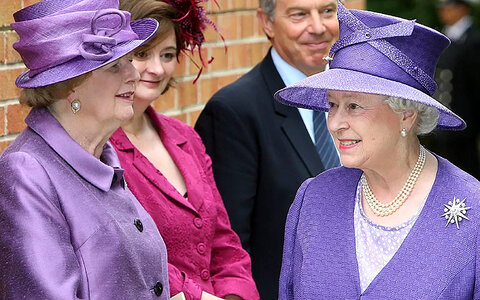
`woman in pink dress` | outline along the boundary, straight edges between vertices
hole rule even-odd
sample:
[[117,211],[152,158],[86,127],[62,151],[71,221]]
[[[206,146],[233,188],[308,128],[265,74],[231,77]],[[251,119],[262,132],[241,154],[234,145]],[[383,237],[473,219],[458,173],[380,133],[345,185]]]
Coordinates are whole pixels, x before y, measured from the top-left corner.
[[[160,97],[172,84],[172,78],[178,62],[177,57],[180,51],[199,47],[203,41],[202,27],[207,20],[203,10],[191,1],[177,1],[176,8],[162,1],[147,0],[121,2],[121,7],[132,13],[132,19],[143,18],[154,18],[160,23],[159,30],[154,38],[134,53],[133,63],[141,75],[140,81],[137,85],[134,97],[134,117],[113,134],[110,140],[118,153],[128,186],[132,192],[153,218],[167,245],[169,268],[169,279],[172,297],[182,291],[187,299],[260,299],[251,274],[251,263],[248,253],[242,249],[239,238],[232,229],[220,195],[215,185],[210,158],[206,155],[204,146],[195,131],[189,126],[175,119],[156,113],[151,106],[152,102]],[[180,4],[188,4],[186,12],[181,10]]]

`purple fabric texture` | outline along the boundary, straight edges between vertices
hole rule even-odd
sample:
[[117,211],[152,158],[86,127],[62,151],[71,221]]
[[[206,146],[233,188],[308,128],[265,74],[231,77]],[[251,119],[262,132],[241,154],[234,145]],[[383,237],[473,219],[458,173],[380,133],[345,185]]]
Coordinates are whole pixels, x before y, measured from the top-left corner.
[[[362,173],[360,170],[341,167],[326,171],[314,178],[308,180],[301,186],[291,207],[286,221],[284,252],[280,283],[279,300],[294,299],[463,299],[480,299],[480,183],[474,178],[456,167],[444,159],[437,156],[438,162],[438,172],[431,191],[418,218],[398,250],[362,294],[360,287],[359,274],[355,248],[354,211],[356,189]],[[473,208],[468,211],[469,221],[465,220],[461,222],[459,230],[453,225],[445,226],[446,220],[441,216],[444,212],[444,205],[455,197],[462,199],[467,198],[466,203]]]
[[118,0],[109,0],[103,1],[87,0],[67,1],[63,3],[59,0],[47,0],[27,7],[14,14],[15,22],[10,25],[16,31],[20,38],[13,46],[20,54],[26,66],[29,70],[17,78],[16,86],[28,88],[43,86],[68,79],[91,71],[117,59],[139,46],[151,37],[156,31],[158,24],[154,19],[145,19],[130,23],[130,13],[118,10]]
[[[166,247],[152,219],[124,184],[123,172],[113,147],[107,143],[99,160],[87,152],[71,138],[47,109],[33,109],[26,119],[27,127],[3,153],[0,157],[0,169],[3,175],[0,179],[0,225],[2,229],[0,236],[0,299],[169,299]],[[159,290],[162,285],[160,298],[156,296],[154,286]]]
[[366,289],[371,282],[381,270],[395,254],[417,219],[424,206],[425,201],[428,197],[425,197],[424,201],[416,213],[408,220],[396,226],[382,226],[371,221],[364,213],[361,201],[362,199],[362,192],[361,181],[359,181],[355,198],[354,221],[356,248],[356,254],[359,271],[359,276],[362,292]]
[[331,60],[329,70],[309,77],[276,93],[275,98],[284,104],[317,110],[329,110],[326,90],[336,90],[369,93],[398,97],[422,103],[437,108],[440,113],[437,128],[441,129],[458,130],[464,129],[466,125],[462,119],[441,104],[432,97],[437,87],[433,78],[436,64],[440,55],[450,42],[447,37],[432,29],[416,23],[395,17],[367,11],[349,10],[339,4],[338,16],[340,28],[339,40],[333,45],[329,56]]

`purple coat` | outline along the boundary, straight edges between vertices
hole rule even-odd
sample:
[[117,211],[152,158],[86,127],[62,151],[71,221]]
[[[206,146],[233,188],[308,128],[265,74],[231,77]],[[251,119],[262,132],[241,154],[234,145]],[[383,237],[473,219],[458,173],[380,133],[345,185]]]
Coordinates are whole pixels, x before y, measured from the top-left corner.
[[86,151],[72,139],[47,109],[33,109],[25,120],[28,126],[4,152],[0,157],[0,249],[0,299],[169,299],[166,248],[154,222],[124,184],[123,173],[113,147],[106,143],[100,161]]
[[[437,157],[439,163],[436,179],[421,214],[395,255],[362,294],[360,288],[358,267],[356,258],[354,224],[353,219],[356,187],[361,175],[361,170],[341,167],[323,173],[313,179],[307,180],[300,188],[289,212],[286,225],[283,262],[280,280],[280,299],[465,299],[480,299],[480,242],[479,238],[480,214],[480,182],[442,158]],[[466,205],[472,207],[467,213],[468,220],[461,221],[459,230],[454,224],[446,226],[446,219],[440,216],[444,213],[444,205],[455,197],[462,199],[466,198]]]

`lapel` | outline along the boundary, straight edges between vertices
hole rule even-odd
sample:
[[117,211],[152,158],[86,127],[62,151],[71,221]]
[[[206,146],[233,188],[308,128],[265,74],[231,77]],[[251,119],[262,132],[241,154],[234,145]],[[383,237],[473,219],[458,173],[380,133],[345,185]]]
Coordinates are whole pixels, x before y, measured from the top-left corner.
[[[360,294],[360,288],[358,268],[355,251],[354,208],[356,187],[362,173],[360,170],[341,167],[325,171],[313,179],[305,192],[297,230],[299,247],[301,249],[303,258],[301,273],[306,275],[302,279],[307,287],[311,284],[317,288],[304,295],[304,299],[315,299],[319,297],[312,297],[321,290],[322,295],[333,295],[343,299],[350,299]],[[316,276],[321,269],[323,274],[329,274],[322,276]],[[314,277],[313,283],[308,282]]]
[[169,122],[168,123],[167,117],[157,114],[153,108],[151,106],[146,110],[149,116],[157,130],[162,142],[183,176],[187,190],[188,197],[188,201],[181,195],[173,189],[172,199],[184,204],[188,207],[193,208],[194,211],[198,213],[203,203],[204,194],[203,187],[205,186],[203,172],[199,169],[199,165],[191,153],[193,152],[191,142],[186,137],[184,133],[180,131]]
[[281,123],[281,127],[282,131],[293,146],[297,154],[312,177],[315,176],[324,170],[322,163],[313,143],[306,129],[303,121],[297,108],[284,105],[276,101],[273,96],[277,91],[285,87],[284,83],[275,67],[269,50],[267,55],[260,65],[260,70],[267,86],[276,115],[283,119]]
[[143,154],[139,150],[135,148],[121,128],[114,134],[113,139],[118,151],[133,153],[132,164],[140,173],[160,191],[165,195],[167,200],[174,202],[192,211],[197,214],[203,204],[202,190],[202,180],[199,180],[198,174],[204,174],[198,169],[198,165],[189,152],[191,148],[190,142],[186,139],[185,135],[172,126],[164,116],[158,115],[152,107],[148,107],[146,111],[157,130],[161,140],[167,150],[184,178],[187,189],[188,196],[188,200],[178,193],[172,185],[163,176],[159,176],[160,171],[153,166]]
[[[470,197],[474,195],[458,187],[458,183],[452,180],[451,172],[447,170],[450,166],[444,159],[437,157],[439,164],[436,179],[423,209],[411,230],[398,250],[389,262],[365,290],[364,295],[375,295],[387,293],[391,295],[401,295],[405,299],[412,299],[435,294],[440,295],[461,269],[474,257],[477,221],[480,216],[479,206],[474,207],[478,200]],[[446,220],[441,216],[444,212],[444,204],[452,200],[454,196],[461,199],[467,198],[466,204],[473,207],[467,214],[470,221],[465,220],[460,223],[460,230],[454,225],[445,226]]]

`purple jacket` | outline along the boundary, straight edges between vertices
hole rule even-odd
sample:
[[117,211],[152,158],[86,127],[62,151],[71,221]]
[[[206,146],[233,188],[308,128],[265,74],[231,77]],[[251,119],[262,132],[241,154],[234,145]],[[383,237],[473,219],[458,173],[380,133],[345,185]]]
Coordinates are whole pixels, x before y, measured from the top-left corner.
[[26,119],[27,127],[0,157],[0,261],[0,299],[169,299],[166,248],[154,222],[124,184],[123,173],[113,147],[106,143],[100,161],[86,151],[72,139],[47,109],[33,109]]
[[[353,216],[355,191],[361,175],[361,170],[342,167],[327,171],[312,179],[307,180],[300,188],[289,212],[286,225],[283,262],[280,280],[280,299],[469,299],[480,299],[480,242],[479,238],[480,214],[480,182],[442,158],[437,157],[439,162],[437,176],[422,212],[397,252],[362,294],[360,289],[358,268],[355,251],[355,238]],[[467,213],[468,220],[461,221],[459,230],[454,224],[446,226],[446,219],[440,216],[444,213],[444,205],[455,197],[462,199],[466,198],[466,205],[472,207]]]

